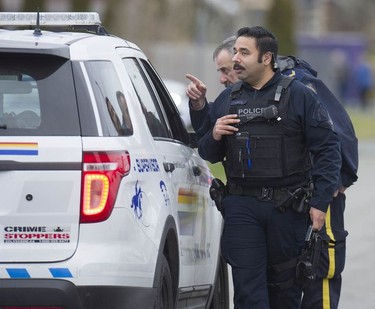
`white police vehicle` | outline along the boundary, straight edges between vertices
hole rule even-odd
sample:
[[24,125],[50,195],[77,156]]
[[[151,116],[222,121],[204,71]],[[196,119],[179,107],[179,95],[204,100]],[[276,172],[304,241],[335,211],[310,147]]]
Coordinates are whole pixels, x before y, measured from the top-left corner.
[[[147,58],[137,46],[130,42],[107,34],[96,13],[0,13],[0,304],[0,308],[89,309],[158,308],[228,308],[228,293],[226,266],[219,254],[219,244],[222,220],[207,192],[213,176],[206,164],[189,145],[189,135],[169,94]],[[25,26],[30,29],[17,29]]]

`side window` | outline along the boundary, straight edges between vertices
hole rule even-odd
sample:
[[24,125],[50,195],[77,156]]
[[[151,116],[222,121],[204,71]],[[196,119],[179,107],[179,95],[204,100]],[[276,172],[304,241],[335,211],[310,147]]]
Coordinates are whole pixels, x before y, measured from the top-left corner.
[[108,61],[90,61],[85,63],[96,100],[102,124],[104,135],[113,136],[127,136],[133,134],[133,127],[128,108],[128,103],[123,92],[121,90],[121,84],[112,63]]
[[189,143],[189,135],[177,109],[169,93],[166,89],[164,85],[162,84],[161,79],[149,62],[141,59],[142,66],[144,67],[149,77],[152,82],[159,97],[167,118],[173,134],[173,138],[187,144]]
[[125,58],[123,62],[128,73],[140,102],[142,110],[147,122],[148,126],[153,137],[161,137],[170,138],[169,130],[166,124],[159,105],[155,95],[148,82],[146,77],[143,72],[138,62],[133,59]]

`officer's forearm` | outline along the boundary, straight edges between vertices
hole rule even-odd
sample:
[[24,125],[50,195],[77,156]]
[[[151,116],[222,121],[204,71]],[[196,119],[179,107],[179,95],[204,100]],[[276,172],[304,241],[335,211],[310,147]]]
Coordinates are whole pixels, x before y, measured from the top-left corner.
[[196,100],[194,100],[190,99],[189,102],[190,108],[193,110],[199,110],[203,108],[206,103],[206,98],[204,97],[202,97]]

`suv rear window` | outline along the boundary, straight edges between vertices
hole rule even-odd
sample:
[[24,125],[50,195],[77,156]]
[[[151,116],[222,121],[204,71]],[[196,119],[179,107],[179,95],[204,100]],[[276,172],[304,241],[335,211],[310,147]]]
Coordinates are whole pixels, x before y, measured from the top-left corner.
[[67,136],[80,135],[80,129],[72,74],[71,63],[66,59],[54,56],[46,55],[31,55],[7,54],[5,53],[0,55],[0,135],[21,136]]

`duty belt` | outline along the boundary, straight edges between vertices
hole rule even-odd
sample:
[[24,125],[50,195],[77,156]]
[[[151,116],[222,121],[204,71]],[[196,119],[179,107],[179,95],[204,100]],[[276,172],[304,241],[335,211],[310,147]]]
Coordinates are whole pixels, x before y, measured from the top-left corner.
[[297,188],[301,186],[301,185],[290,187],[281,188],[265,187],[252,187],[244,186],[232,183],[228,183],[226,188],[229,195],[242,195],[255,197],[259,200],[264,201],[275,201],[278,205],[282,205],[293,197],[293,191]]

